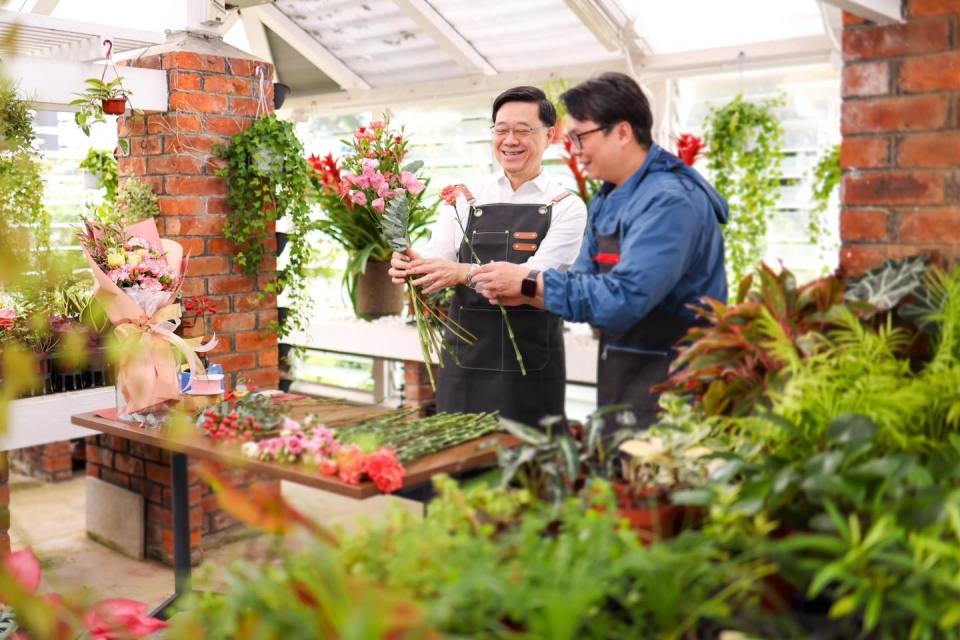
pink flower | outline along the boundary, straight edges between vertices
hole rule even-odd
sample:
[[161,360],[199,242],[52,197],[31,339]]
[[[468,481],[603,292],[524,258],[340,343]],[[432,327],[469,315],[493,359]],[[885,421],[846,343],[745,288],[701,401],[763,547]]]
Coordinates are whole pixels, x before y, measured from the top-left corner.
[[367,199],[365,193],[362,191],[353,191],[350,196],[352,202],[358,205],[363,206],[367,204]]
[[464,185],[449,185],[443,188],[440,194],[440,198],[447,204],[453,206],[461,193],[463,193]]
[[116,640],[146,637],[158,631],[167,627],[167,623],[147,615],[147,604],[125,599],[113,599],[99,602],[90,609],[83,621],[83,625],[93,640]]
[[390,193],[390,189],[388,183],[384,182],[377,187],[377,195],[382,198],[387,197]]
[[376,198],[371,204],[374,211],[378,213],[383,213],[385,206],[385,202],[383,198]]
[[418,180],[411,172],[403,171],[400,177],[401,182],[404,186],[412,195],[416,195],[424,190],[425,187],[423,183]]
[[144,277],[141,281],[141,288],[148,291],[162,291],[163,287],[161,283],[155,278],[151,277]]
[[376,131],[378,132],[383,130],[386,126],[384,122],[382,121],[374,121],[370,123],[370,127]]
[[23,589],[29,593],[34,593],[39,586],[41,574],[40,562],[29,548],[21,551],[10,553],[3,561],[6,570],[11,576]]
[[11,327],[14,323],[17,317],[16,311],[11,308],[0,309],[0,329],[6,329]]
[[302,439],[298,436],[294,436],[287,439],[286,444],[286,448],[289,453],[294,457],[299,457],[303,451],[303,443]]
[[405,471],[392,449],[381,449],[365,457],[363,464],[363,470],[383,493],[390,493],[402,488]]
[[324,475],[335,475],[338,470],[338,466],[335,460],[327,457],[323,457],[318,460],[319,471]]
[[362,160],[361,165],[363,170],[363,174],[368,176],[376,172],[379,165],[379,161],[374,159],[366,158]]

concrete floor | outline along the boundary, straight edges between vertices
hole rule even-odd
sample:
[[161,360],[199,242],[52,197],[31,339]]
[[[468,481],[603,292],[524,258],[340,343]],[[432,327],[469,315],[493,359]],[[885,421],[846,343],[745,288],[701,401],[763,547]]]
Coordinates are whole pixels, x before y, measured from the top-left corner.
[[[136,561],[90,540],[85,534],[85,478],[81,475],[67,482],[48,484],[15,476],[11,477],[11,532],[14,551],[30,545],[40,559],[43,569],[42,590],[67,594],[87,590],[99,598],[129,598],[147,603],[151,608],[160,604],[173,590],[173,569],[152,561]],[[282,494],[302,512],[327,525],[341,525],[348,531],[364,520],[375,520],[397,505],[420,515],[423,506],[417,502],[385,496],[358,501],[283,481]],[[197,584],[216,583],[217,571],[238,557],[256,558],[263,557],[269,541],[265,536],[251,535],[212,550],[205,550],[203,564],[194,570]]]

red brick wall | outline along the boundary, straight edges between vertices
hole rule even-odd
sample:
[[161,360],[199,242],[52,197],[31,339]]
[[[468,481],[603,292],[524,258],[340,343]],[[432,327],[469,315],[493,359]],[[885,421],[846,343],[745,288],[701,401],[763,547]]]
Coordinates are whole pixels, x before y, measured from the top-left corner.
[[[424,409],[435,404],[435,393],[430,383],[425,363],[413,361],[404,361],[404,387],[403,391],[404,407],[420,407]],[[434,380],[436,380],[439,372],[438,366],[434,364],[433,369]]]
[[73,442],[68,440],[19,449],[11,451],[11,462],[18,472],[50,482],[59,482],[68,480],[73,477]]
[[168,70],[169,108],[167,112],[120,118],[119,134],[130,142],[130,154],[119,161],[120,175],[151,184],[158,195],[161,212],[160,234],[180,242],[191,255],[183,291],[184,296],[208,296],[219,311],[183,332],[188,336],[217,334],[219,343],[209,359],[222,364],[232,387],[241,378],[261,389],[278,387],[277,335],[265,332],[269,324],[277,319],[276,296],[270,293],[260,298],[276,272],[275,241],[271,234],[259,276],[244,276],[233,260],[236,248],[222,236],[227,212],[227,182],[214,174],[221,164],[213,155],[214,146],[229,143],[229,137],[250,127],[256,112],[256,65],[264,67],[268,83],[267,101],[272,106],[272,65],[255,61],[178,51],[138,59],[135,65]]
[[878,26],[846,13],[845,17],[841,164],[843,168],[840,265],[846,273],[857,274],[885,260],[928,251],[941,260],[952,261],[960,257],[960,41],[960,0],[907,0],[905,25]]

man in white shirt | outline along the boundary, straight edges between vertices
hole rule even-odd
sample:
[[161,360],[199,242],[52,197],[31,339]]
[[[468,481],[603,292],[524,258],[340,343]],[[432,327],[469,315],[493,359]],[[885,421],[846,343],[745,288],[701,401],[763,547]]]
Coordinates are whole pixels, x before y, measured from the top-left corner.
[[[517,87],[501,93],[493,103],[493,148],[502,170],[462,188],[454,206],[443,206],[422,256],[410,250],[406,255],[394,253],[390,274],[395,282],[403,282],[407,275],[420,276],[413,282],[426,293],[456,287],[449,315],[479,338],[472,346],[448,335],[456,350],[456,359],[444,352],[444,364],[439,374],[437,401],[440,411],[498,411],[505,417],[536,425],[546,416],[564,414],[565,372],[561,319],[551,313],[528,306],[508,309],[510,322],[527,374],[522,374],[499,309],[471,287],[471,276],[480,264],[494,260],[525,265],[534,276],[545,269],[567,270],[577,257],[586,225],[586,208],[584,203],[543,172],[542,157],[546,148],[556,137],[557,112],[540,88]],[[471,242],[464,242],[465,230]]]

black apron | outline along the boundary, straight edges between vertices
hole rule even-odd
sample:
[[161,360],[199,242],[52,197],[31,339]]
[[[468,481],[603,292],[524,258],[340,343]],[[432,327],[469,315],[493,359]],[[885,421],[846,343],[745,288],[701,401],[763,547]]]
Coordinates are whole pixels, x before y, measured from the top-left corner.
[[[598,353],[597,384],[598,407],[614,404],[625,404],[632,407],[637,423],[634,428],[644,429],[656,422],[659,394],[651,393],[650,388],[666,381],[670,364],[676,356],[674,345],[696,323],[656,307],[627,330],[617,333],[601,330]],[[620,258],[620,237],[618,227],[612,235],[597,235],[598,253],[594,258],[600,274],[611,271]],[[613,415],[606,420],[605,432],[609,433],[619,428]]]
[[[561,317],[528,305],[505,308],[523,360],[527,375],[522,375],[500,309],[474,290],[458,284],[450,306],[450,317],[475,335],[477,341],[469,346],[448,332],[446,338],[456,351],[458,363],[445,350],[438,380],[437,405],[438,411],[459,412],[499,412],[501,416],[537,427],[544,416],[564,415],[565,391],[565,359]],[[550,228],[553,206],[562,196],[547,204],[499,204],[471,205],[465,230],[476,253],[476,259],[466,241],[461,242],[458,258],[461,263],[500,261],[524,263],[533,255]]]

